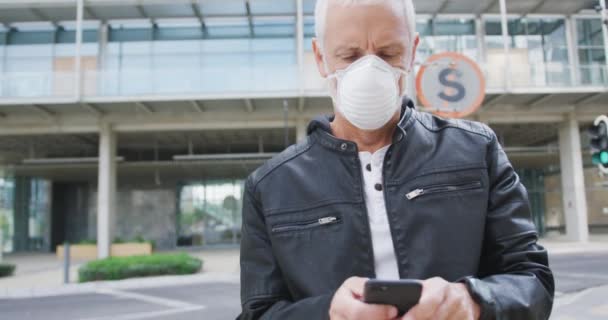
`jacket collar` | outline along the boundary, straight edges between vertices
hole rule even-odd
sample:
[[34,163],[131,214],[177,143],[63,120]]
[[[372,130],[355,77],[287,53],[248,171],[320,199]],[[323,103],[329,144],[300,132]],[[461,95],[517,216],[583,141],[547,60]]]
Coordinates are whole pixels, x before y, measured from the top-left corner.
[[[332,114],[330,115],[323,115],[315,117],[308,125],[307,130],[307,134],[313,136],[318,142],[327,147],[342,152],[357,152],[357,147],[355,142],[347,140],[340,139],[332,135],[330,124],[336,115]],[[407,135],[406,131],[410,124],[413,122],[414,104],[412,100],[406,97],[404,97],[401,107],[401,116],[393,137],[393,143],[402,141]]]

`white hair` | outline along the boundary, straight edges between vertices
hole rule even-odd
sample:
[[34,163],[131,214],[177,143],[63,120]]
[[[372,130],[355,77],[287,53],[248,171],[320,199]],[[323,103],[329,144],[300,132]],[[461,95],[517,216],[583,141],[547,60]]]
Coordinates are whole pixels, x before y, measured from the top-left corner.
[[408,30],[409,37],[408,41],[411,43],[414,41],[416,33],[416,14],[412,0],[317,0],[315,10],[315,31],[319,46],[322,50],[325,31],[327,13],[330,1],[337,4],[346,6],[347,5],[365,5],[386,4],[390,6],[395,13],[399,14],[403,14]]

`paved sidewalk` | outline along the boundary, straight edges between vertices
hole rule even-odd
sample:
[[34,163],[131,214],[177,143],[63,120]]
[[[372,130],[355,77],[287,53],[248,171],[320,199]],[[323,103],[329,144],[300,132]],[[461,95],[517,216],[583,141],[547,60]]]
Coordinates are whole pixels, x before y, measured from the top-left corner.
[[608,251],[608,234],[603,235],[591,235],[588,242],[585,243],[575,242],[569,240],[563,236],[554,236],[542,238],[538,242],[547,249],[550,255],[555,254],[581,253],[602,252]]
[[577,292],[560,296],[555,298],[551,319],[554,320],[578,320],[582,319],[589,320],[603,320],[608,319],[608,286],[601,286],[587,289]]
[[[132,289],[149,286],[169,285],[173,283],[180,284],[189,282],[206,281],[223,279],[231,281],[238,281],[239,269],[239,252],[237,247],[229,249],[209,249],[186,252],[189,254],[203,259],[204,263],[202,273],[198,275],[170,277],[155,277],[117,281],[112,281],[107,283],[99,282],[95,284],[77,284],[77,270],[86,261],[79,261],[73,262],[70,272],[70,284],[63,284],[63,271],[62,261],[56,258],[54,254],[21,254],[5,256],[5,261],[17,264],[16,275],[6,278],[0,278],[0,298],[7,297],[20,297],[50,295],[85,291],[98,289],[95,285],[114,288],[112,282],[119,286],[125,285]],[[562,237],[555,237],[543,238],[539,242],[548,249],[550,256],[578,253],[608,252],[608,235],[593,235],[588,243],[578,243],[569,241]]]
[[0,298],[15,297],[28,297],[86,292],[103,288],[121,288],[126,285],[130,290],[143,287],[169,285],[173,283],[177,285],[181,284],[211,281],[238,281],[239,271],[239,252],[237,247],[230,249],[211,249],[187,253],[203,260],[203,267],[200,274],[185,276],[165,276],[102,282],[81,284],[77,283],[78,277],[78,268],[87,261],[75,261],[70,268],[70,284],[63,284],[63,265],[61,260],[56,258],[54,254],[21,254],[5,256],[4,261],[16,264],[17,268],[14,276],[0,279]]

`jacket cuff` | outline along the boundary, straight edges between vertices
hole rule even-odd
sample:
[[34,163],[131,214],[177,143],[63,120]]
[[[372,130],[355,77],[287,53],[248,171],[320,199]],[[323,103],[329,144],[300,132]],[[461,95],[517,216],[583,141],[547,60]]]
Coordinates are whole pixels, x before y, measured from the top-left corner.
[[496,302],[493,297],[491,292],[484,284],[482,280],[469,276],[468,276],[455,281],[465,284],[466,288],[473,299],[480,307],[480,320],[491,320],[496,319]]

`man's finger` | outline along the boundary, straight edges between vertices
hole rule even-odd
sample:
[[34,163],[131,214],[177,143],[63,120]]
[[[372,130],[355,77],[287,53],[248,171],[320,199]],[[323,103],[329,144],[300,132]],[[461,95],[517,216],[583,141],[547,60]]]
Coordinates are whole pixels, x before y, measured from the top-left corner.
[[453,316],[460,316],[465,306],[462,304],[462,300],[458,292],[455,291],[452,287],[448,285],[443,303],[439,306],[433,318],[435,319],[442,320],[454,319],[465,320],[461,318],[456,318]]
[[423,281],[423,289],[421,297],[418,304],[411,309],[409,311],[403,318],[405,320],[419,320],[434,319],[433,316],[445,298],[446,290],[448,283],[444,280],[440,278],[433,278],[428,280]]
[[355,277],[351,277],[344,282],[344,287],[346,288],[358,298],[362,297],[364,293],[364,288],[365,284],[368,279],[368,278]]
[[373,304],[369,304],[362,302],[358,300],[352,300],[348,309],[347,319],[359,319],[363,320],[376,319],[394,319],[397,315],[398,312],[396,307],[387,305]]

